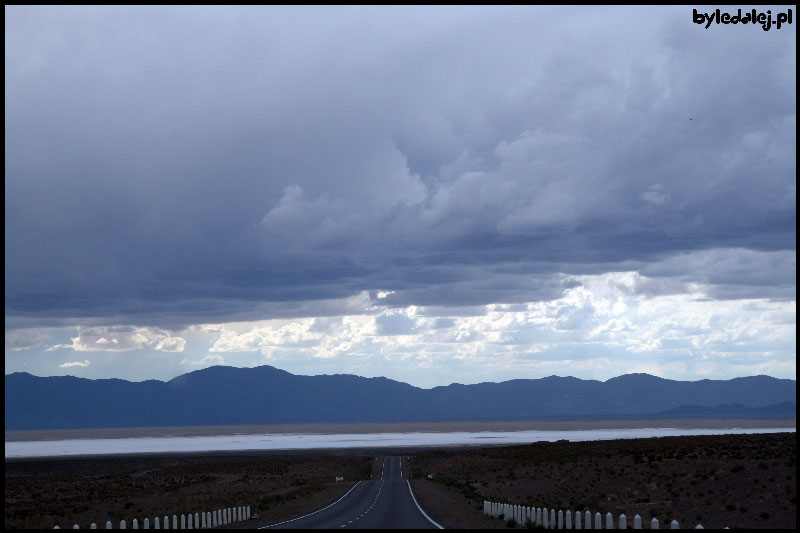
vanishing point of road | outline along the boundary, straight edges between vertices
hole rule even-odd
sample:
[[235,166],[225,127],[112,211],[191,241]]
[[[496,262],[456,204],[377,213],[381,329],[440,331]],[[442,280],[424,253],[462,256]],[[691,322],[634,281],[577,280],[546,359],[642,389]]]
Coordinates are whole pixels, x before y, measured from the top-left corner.
[[402,477],[402,462],[400,457],[385,457],[383,461],[381,479],[377,480],[360,481],[342,497],[331,505],[304,516],[290,520],[265,526],[260,529],[384,529],[443,529],[440,525],[427,516],[416,501],[409,482]]

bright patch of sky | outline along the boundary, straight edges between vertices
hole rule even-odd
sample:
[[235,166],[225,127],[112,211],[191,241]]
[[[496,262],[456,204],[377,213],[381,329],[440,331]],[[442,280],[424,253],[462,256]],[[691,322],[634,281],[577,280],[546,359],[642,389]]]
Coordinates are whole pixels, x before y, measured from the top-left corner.
[[[169,333],[149,328],[97,327],[80,329],[71,344],[37,345],[7,355],[21,360],[32,374],[71,374],[89,377],[105,377],[87,362],[64,362],[59,373],[50,367],[57,353],[63,361],[76,351],[131,352],[128,372],[139,379],[169,379],[181,373],[217,364],[240,366],[273,365],[297,374],[350,373],[365,376],[385,376],[426,388],[451,382],[474,383],[483,381],[568,375],[600,380],[635,371],[676,379],[717,379],[760,374],[793,377],[796,347],[795,302],[760,299],[715,300],[707,297],[707,287],[690,284],[685,292],[653,295],[641,291],[654,281],[634,272],[572,277],[573,286],[551,301],[485,305],[465,316],[458,308],[450,315],[421,306],[388,308],[361,294],[363,306],[359,314],[197,325]],[[152,359],[146,369],[134,370],[142,350],[178,353]]]

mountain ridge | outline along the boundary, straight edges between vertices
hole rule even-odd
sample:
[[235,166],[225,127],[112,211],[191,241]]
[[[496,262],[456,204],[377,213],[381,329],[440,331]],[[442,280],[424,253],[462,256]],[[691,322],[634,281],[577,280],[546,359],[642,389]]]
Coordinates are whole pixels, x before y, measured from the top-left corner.
[[683,408],[689,418],[703,412],[728,417],[741,413],[747,416],[793,417],[797,382],[763,375],[726,380],[676,381],[645,374],[628,374],[603,381],[556,376],[465,385],[456,383],[424,389],[385,377],[371,378],[347,374],[309,376],[292,374],[268,365],[251,368],[216,366],[189,372],[166,381],[152,380],[132,382],[116,378],[96,380],[71,376],[38,377],[21,371],[5,376],[5,430],[44,429],[332,422],[381,422],[550,418],[555,417],[678,416]]

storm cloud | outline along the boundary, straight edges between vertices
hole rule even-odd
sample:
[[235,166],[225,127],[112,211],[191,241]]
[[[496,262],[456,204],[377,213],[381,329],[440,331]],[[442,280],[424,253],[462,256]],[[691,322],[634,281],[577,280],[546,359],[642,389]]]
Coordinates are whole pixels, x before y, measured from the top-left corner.
[[[444,321],[470,307],[556,301],[586,276],[625,271],[643,274],[631,293],[648,296],[685,293],[702,284],[707,299],[796,299],[796,33],[793,25],[766,32],[757,26],[699,26],[691,23],[691,9],[347,7],[6,7],[6,249],[6,347],[36,337],[35,328],[70,325],[88,328],[138,327],[167,333],[193,325],[290,317],[334,317],[396,308],[378,320],[379,332],[416,332],[403,308],[454,309],[439,315]],[[84,329],[76,343],[94,346],[112,329]]]

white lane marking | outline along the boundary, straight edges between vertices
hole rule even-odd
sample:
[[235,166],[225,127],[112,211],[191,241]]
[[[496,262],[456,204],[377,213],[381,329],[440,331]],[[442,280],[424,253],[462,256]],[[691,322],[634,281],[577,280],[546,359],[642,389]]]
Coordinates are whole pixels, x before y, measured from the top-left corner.
[[414,502],[417,506],[422,515],[427,519],[435,526],[439,529],[444,529],[443,527],[431,519],[422,509],[418,503],[413,493],[413,491],[410,485],[410,481],[407,480],[409,491]]
[[335,502],[323,508],[303,516],[293,519],[274,524],[263,526],[256,529],[264,529],[280,525],[298,520],[312,515],[327,509],[337,504],[353,491],[362,481],[358,481],[351,489]]
[[[382,481],[377,494],[375,498],[369,508],[355,519],[356,520],[357,520],[363,517],[371,511],[380,496],[380,494],[382,490],[383,485],[383,481]],[[339,526],[340,528],[345,527],[352,522],[352,520],[344,524],[343,524]]]

